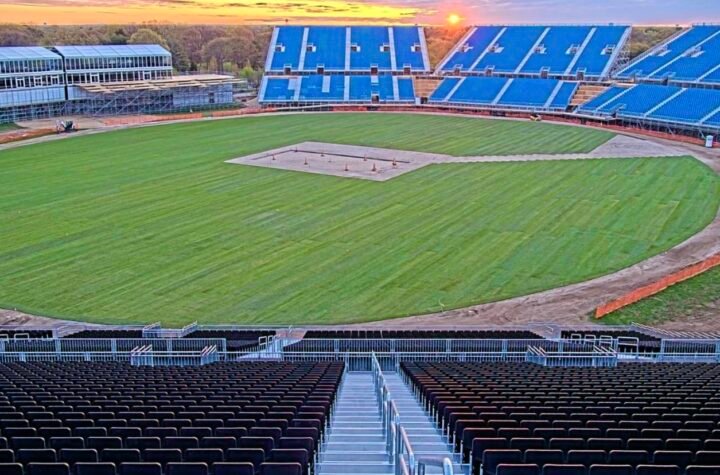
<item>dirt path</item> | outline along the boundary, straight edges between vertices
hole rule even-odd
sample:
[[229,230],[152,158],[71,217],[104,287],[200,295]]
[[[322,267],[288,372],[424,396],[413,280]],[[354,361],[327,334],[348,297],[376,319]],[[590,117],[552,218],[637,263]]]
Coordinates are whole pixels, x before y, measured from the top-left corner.
[[[720,252],[720,210],[714,221],[701,232],[670,250],[613,274],[581,283],[513,299],[433,314],[409,317],[363,325],[414,328],[435,325],[517,325],[531,323],[554,323],[566,325],[588,324],[586,316],[600,304],[624,294],[628,291],[655,281],[669,273],[674,272]],[[615,158],[624,157],[692,155],[720,175],[720,150],[711,150],[698,146],[658,139],[649,139],[639,134],[626,133],[619,135],[589,154],[486,157],[467,157],[457,160],[477,162]],[[687,329],[720,330],[720,309],[701,316],[666,323],[660,326],[677,329]],[[0,324],[31,325],[63,324],[68,322],[25,314],[20,312],[0,310]],[[23,143],[0,146],[0,150],[28,144]],[[42,142],[60,137],[51,137],[27,142]],[[83,133],[96,133],[101,130],[94,130]]]

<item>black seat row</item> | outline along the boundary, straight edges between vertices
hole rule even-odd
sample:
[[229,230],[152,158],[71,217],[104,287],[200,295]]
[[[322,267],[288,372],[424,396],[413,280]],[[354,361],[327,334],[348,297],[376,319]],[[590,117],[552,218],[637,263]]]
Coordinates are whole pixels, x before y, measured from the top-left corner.
[[17,463],[0,463],[0,473],[4,475],[162,475],[302,475],[303,471],[301,465],[297,463],[277,462],[263,463],[257,469],[250,463],[243,463],[229,462],[217,463],[211,468],[205,463],[168,462],[164,467],[159,463],[145,462],[126,462],[118,465],[108,462],[99,463],[91,462],[79,462],[73,467],[66,463],[32,463],[25,467]]
[[[546,465],[626,465],[632,468],[642,465],[672,465],[683,471],[689,466],[720,466],[720,364],[622,364],[615,368],[551,368],[525,363],[494,363],[482,364],[460,363],[402,363],[402,370],[406,373],[425,406],[466,461],[472,461],[475,471],[504,463],[536,465],[541,469]],[[495,455],[508,456],[507,460],[494,460]]]
[[674,465],[639,465],[635,467],[628,465],[619,465],[599,464],[588,467],[581,465],[568,465],[548,464],[542,467],[532,464],[499,464],[495,470],[494,475],[720,475],[720,466],[690,466],[685,471]]
[[41,464],[67,464],[73,472],[78,464],[115,464],[120,471],[123,464],[159,464],[163,468],[169,464],[205,464],[213,475],[216,465],[249,463],[259,471],[264,464],[297,463],[306,474],[313,464],[331,412],[344,367],[342,363],[227,362],[195,367],[134,367],[119,363],[16,363],[0,365],[0,463],[19,464],[25,470]]

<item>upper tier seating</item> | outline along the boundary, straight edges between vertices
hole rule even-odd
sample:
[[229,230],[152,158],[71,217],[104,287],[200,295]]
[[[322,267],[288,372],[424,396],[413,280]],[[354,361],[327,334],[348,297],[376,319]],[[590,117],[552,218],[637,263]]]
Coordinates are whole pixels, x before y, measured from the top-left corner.
[[621,79],[666,80],[681,82],[715,83],[720,85],[720,26],[716,25],[712,26],[703,25],[690,28],[671,38],[642,55],[622,69],[616,76]]
[[430,98],[430,103],[439,104],[449,104],[473,106],[493,106],[503,108],[514,108],[526,110],[552,110],[565,111],[570,104],[571,99],[578,87],[578,83],[553,79],[511,78],[471,76],[459,78],[453,77],[444,79]]
[[546,74],[557,77],[577,76],[580,71],[588,78],[606,78],[617,55],[627,40],[630,28],[626,26],[481,26],[472,28],[440,65],[439,72],[481,73],[491,69],[496,73],[513,74]]
[[419,27],[399,26],[384,27],[374,26],[280,26],[274,28],[266,64],[266,71],[276,73],[321,72],[426,72],[430,70],[423,28]]
[[415,99],[414,88],[412,78],[399,76],[385,75],[366,75],[362,76],[340,75],[308,75],[288,77],[278,76],[263,77],[260,93],[259,102],[265,104],[302,103],[414,103]]
[[625,88],[615,86],[597,97],[579,107],[579,111],[586,114],[607,115],[615,115],[621,118],[639,118],[670,123],[697,126],[716,127],[720,126],[720,90],[710,89],[686,88],[648,84],[640,84]]
[[[527,364],[401,363],[402,367],[430,411],[475,473],[482,467],[482,473],[491,475],[516,474],[655,474],[659,475],[704,473],[717,474],[718,467],[705,472],[690,466],[720,466],[720,364],[627,364],[612,368],[551,368]],[[651,469],[646,465],[671,467]],[[604,465],[617,466],[607,470]]]
[[[38,462],[68,465],[52,467],[51,472],[96,475],[106,472],[130,475],[221,474],[289,473],[299,475],[308,474],[331,411],[344,367],[342,363],[255,363],[220,363],[199,367],[133,367],[118,363],[21,363],[0,365],[0,474],[13,473],[9,464],[18,463],[30,475]],[[268,463],[300,463],[297,472],[276,471]]]

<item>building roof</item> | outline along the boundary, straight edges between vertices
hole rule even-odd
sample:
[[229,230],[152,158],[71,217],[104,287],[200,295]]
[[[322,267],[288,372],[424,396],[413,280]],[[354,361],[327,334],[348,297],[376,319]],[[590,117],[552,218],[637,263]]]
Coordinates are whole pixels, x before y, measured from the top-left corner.
[[55,46],[54,49],[65,58],[82,58],[86,57],[90,58],[105,57],[129,57],[152,56],[171,56],[171,53],[159,45],[93,45],[91,46]]
[[28,47],[0,47],[0,61],[9,60],[28,60],[51,59],[62,59],[59,55],[47,48],[36,46],[32,46]]

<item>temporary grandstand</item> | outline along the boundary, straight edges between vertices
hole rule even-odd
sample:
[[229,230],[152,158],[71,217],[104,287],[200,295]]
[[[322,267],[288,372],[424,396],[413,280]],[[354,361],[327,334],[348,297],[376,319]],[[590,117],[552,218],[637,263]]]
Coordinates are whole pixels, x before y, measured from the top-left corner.
[[103,45],[99,46],[56,46],[52,48],[34,47],[0,47],[0,123],[51,117],[68,114],[109,115],[185,111],[191,109],[226,107],[234,105],[234,94],[241,82],[230,76],[216,75],[172,76],[172,55],[159,45]]
[[394,328],[266,328],[189,325],[181,329],[165,329],[159,323],[140,327],[108,327],[73,324],[52,328],[0,327],[0,473],[16,475],[186,475],[420,474],[424,473],[520,475],[561,474],[694,475],[717,474],[720,457],[720,334],[672,333],[643,326],[566,328],[553,325],[405,330]]
[[414,73],[425,73],[431,71],[423,27],[393,26],[279,26],[274,28],[267,57],[265,71],[272,74],[287,74],[361,73],[370,74],[400,73],[408,75]]
[[720,56],[715,46],[720,40],[720,26],[699,25],[683,30],[628,64],[628,43],[631,27],[623,25],[528,26],[493,25],[471,27],[431,73],[422,27],[355,27],[283,26],[275,28],[266,61],[267,73],[258,92],[261,106],[280,108],[311,107],[325,109],[331,106],[414,106],[454,111],[485,111],[497,115],[524,113],[560,115],[573,120],[615,124],[703,137],[720,132]]
[[488,107],[515,108],[523,110],[544,111],[566,111],[574,94],[579,86],[578,82],[553,79],[510,78],[469,76],[445,78],[429,99],[430,104],[448,104],[463,106],[481,105]]
[[662,83],[673,83],[695,85],[703,84],[720,86],[720,25],[698,25],[688,29],[682,30],[674,36],[640,56],[616,74],[616,79],[625,80]]
[[437,74],[472,75],[492,75],[552,77],[562,79],[593,80],[607,79],[617,61],[625,51],[625,47],[631,31],[629,26],[602,25],[580,26],[479,26],[472,28],[437,67]]
[[430,66],[426,42],[423,28],[403,26],[371,27],[357,26],[339,27],[317,26],[281,26],[274,29],[266,61],[266,70],[269,74],[263,78],[259,94],[259,103],[270,106],[339,104],[414,104],[416,99],[412,74],[429,74]]

